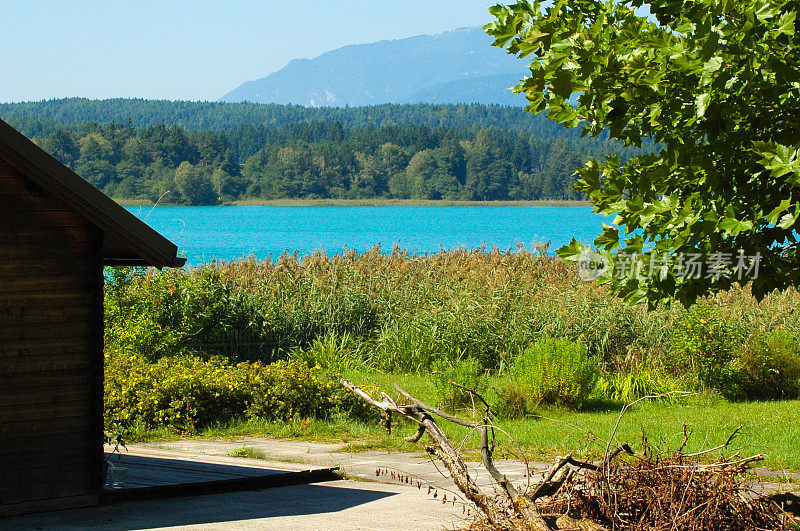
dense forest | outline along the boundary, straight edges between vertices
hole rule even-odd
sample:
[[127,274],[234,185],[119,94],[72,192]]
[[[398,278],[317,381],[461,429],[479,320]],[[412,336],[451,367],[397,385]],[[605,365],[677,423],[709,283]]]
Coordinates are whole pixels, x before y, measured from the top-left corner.
[[0,103],[0,117],[30,137],[52,133],[57,128],[72,127],[92,121],[103,123],[119,122],[135,126],[166,125],[177,125],[190,130],[227,130],[249,125],[277,126],[302,122],[338,122],[344,127],[413,124],[433,128],[496,128],[517,132],[521,131],[544,138],[555,136],[579,137],[579,131],[563,128],[560,124],[541,115],[531,114],[518,107],[475,104],[386,104],[357,107],[320,107],[316,108],[294,105],[126,99],[93,100],[82,98],[68,98],[34,102],[14,103]]
[[[477,105],[389,105],[343,109],[312,109],[296,106],[107,100],[105,107],[89,100],[62,100],[50,102],[0,105],[0,115],[105,193],[119,200],[141,199],[188,205],[212,205],[244,199],[325,198],[348,199],[376,198],[474,200],[581,199],[570,187],[574,179],[574,168],[590,157],[603,157],[621,151],[619,145],[603,139],[586,139],[557,133],[544,118],[520,113],[519,109]],[[498,126],[505,116],[509,120],[505,127]]]

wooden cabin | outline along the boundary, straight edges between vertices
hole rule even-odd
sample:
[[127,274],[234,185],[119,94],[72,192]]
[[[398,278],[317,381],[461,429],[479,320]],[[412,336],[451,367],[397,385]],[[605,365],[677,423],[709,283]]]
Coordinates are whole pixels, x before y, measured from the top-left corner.
[[176,257],[177,247],[5,123],[0,120],[0,517],[30,512],[96,505],[103,489],[103,265],[180,267],[185,260]]

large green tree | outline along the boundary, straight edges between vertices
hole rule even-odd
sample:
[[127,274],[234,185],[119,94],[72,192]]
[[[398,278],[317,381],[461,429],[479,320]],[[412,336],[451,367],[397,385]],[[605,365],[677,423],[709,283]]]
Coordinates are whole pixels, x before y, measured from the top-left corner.
[[[800,54],[798,50],[798,1],[774,0],[561,0],[545,8],[538,0],[490,8],[496,20],[485,27],[497,45],[530,61],[530,75],[514,89],[527,95],[530,112],[546,111],[550,117],[569,127],[581,127],[585,135],[607,134],[637,147],[647,138],[655,142],[654,153],[636,157],[623,164],[615,157],[591,161],[579,170],[577,189],[587,194],[599,214],[614,215],[623,231],[608,225],[594,243],[612,264],[604,278],[616,293],[631,300],[665,301],[674,297],[688,305],[699,296],[752,280],[752,292],[759,298],[773,290],[800,284],[797,225],[800,214]],[[577,258],[582,248],[577,242],[559,251],[564,257]],[[700,270],[686,268],[689,263],[701,263]]]
[[218,201],[218,197],[214,189],[209,173],[209,168],[198,165],[194,167],[189,161],[183,161],[175,171],[174,177],[174,181],[183,202],[189,205],[215,205]]

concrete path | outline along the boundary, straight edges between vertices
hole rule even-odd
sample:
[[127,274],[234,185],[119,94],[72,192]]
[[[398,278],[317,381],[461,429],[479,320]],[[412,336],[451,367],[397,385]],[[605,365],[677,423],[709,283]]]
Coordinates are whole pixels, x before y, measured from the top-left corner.
[[[441,464],[430,459],[422,453],[413,454],[397,452],[373,451],[350,453],[340,451],[347,445],[261,438],[238,438],[234,440],[202,440],[196,439],[148,443],[129,446],[132,451],[144,451],[151,449],[178,451],[186,455],[205,456],[228,456],[233,450],[246,446],[259,450],[265,454],[269,459],[322,466],[340,466],[343,472],[349,477],[392,484],[399,482],[390,475],[375,476],[377,468],[397,471],[427,485],[450,489],[456,488]],[[800,472],[774,471],[762,467],[751,470],[763,480],[753,484],[756,491],[765,493],[780,490],[797,490],[800,482]],[[526,467],[521,461],[505,460],[495,460],[496,465],[509,479],[520,485],[540,479],[552,463],[529,462],[533,475],[526,478]],[[495,485],[485,468],[478,463],[467,463],[479,486]]]
[[[311,464],[319,466],[338,466],[347,477],[392,484],[400,483],[396,476],[409,477],[413,482],[448,489],[456,489],[452,481],[440,462],[431,459],[421,452],[414,454],[373,450],[364,452],[339,452],[346,445],[338,444],[255,438],[238,438],[234,440],[214,440],[192,439],[128,445],[131,452],[154,450],[180,451],[183,456],[228,456],[235,450],[246,446],[264,453],[269,460]],[[525,475],[525,466],[521,461],[496,460],[497,467],[514,482],[528,481]],[[468,463],[470,474],[480,486],[495,485],[486,469],[478,463]],[[530,463],[535,470],[547,470],[549,463]],[[375,470],[390,470],[389,474],[376,476]],[[391,471],[397,472],[394,479]],[[531,481],[536,479],[535,474]]]
[[[345,445],[255,438],[241,438],[233,440],[187,440],[128,445],[132,455],[175,457],[210,462],[273,465],[277,468],[303,468],[299,463],[323,466],[340,466],[347,477],[358,481],[336,481],[255,491],[126,503],[96,508],[56,512],[2,520],[1,529],[81,529],[89,527],[104,529],[224,529],[425,530],[463,529],[471,520],[459,496],[454,498],[455,487],[434,462],[423,455],[380,451],[353,453],[339,452]],[[533,478],[526,478],[524,465],[519,461],[497,460],[497,467],[516,483],[534,481],[548,463],[530,463],[536,471]],[[269,461],[229,457],[231,452],[245,446],[264,452]],[[471,474],[482,485],[492,484],[483,466],[470,463]],[[767,491],[794,486],[775,483],[760,485]],[[375,476],[378,469],[397,472]]]
[[[262,452],[269,460],[310,464],[320,466],[339,466],[346,477],[392,484],[402,483],[396,476],[407,477],[416,485],[431,486],[447,489],[456,489],[447,472],[438,461],[434,461],[422,453],[413,454],[387,451],[339,452],[345,444],[335,444],[259,438],[238,438],[234,440],[206,440],[196,439],[129,445],[129,450],[134,453],[156,451],[180,452],[185,458],[211,456],[228,456],[235,450],[245,446]],[[536,476],[527,479],[525,466],[521,461],[497,460],[496,466],[514,482],[536,481]],[[468,463],[472,477],[482,486],[494,484],[484,467],[478,463]],[[530,463],[533,469],[540,472],[551,466],[547,463]],[[377,469],[390,470],[390,474],[376,475]],[[393,479],[392,471],[396,473]]]
[[175,529],[232,530],[236,529],[281,530],[443,530],[464,528],[470,521],[462,511],[462,505],[443,504],[419,490],[405,486],[341,480],[321,483],[271,489],[172,499],[122,503],[117,505],[40,514],[1,520],[0,527],[5,531],[45,529],[67,530],[92,528],[106,530]]

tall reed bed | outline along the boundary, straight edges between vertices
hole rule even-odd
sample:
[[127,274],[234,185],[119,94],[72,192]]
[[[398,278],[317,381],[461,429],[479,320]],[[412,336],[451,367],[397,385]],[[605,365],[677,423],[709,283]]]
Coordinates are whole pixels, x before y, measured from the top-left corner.
[[[546,253],[546,248],[502,252],[495,248],[443,250],[431,255],[413,255],[396,248],[385,253],[378,246],[366,252],[347,251],[333,256],[320,252],[302,257],[285,254],[274,260],[241,259],[231,262],[216,262],[199,268],[174,271],[110,271],[106,292],[107,343],[111,349],[132,351],[151,359],[189,351],[271,361],[305,352],[315,363],[367,367],[394,372],[421,372],[444,360],[475,359],[486,371],[501,371],[529,345],[549,337],[584,343],[589,355],[610,369],[629,368],[647,360],[659,360],[670,352],[673,328],[687,313],[677,306],[649,311],[643,306],[632,306],[610,296],[601,285],[579,281],[572,265]],[[703,302],[714,307],[720,318],[750,334],[781,327],[796,335],[800,329],[796,317],[800,301],[796,291],[773,295],[759,304],[742,288]]]

